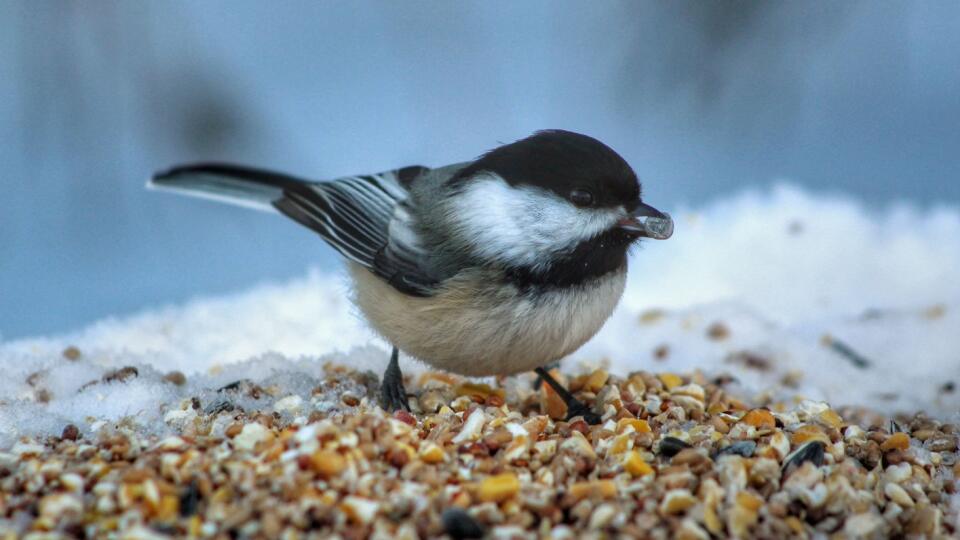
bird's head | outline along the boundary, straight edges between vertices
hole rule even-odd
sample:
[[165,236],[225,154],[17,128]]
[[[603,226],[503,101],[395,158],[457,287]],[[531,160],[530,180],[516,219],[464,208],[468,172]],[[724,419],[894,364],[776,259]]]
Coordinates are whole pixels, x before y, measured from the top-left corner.
[[548,272],[564,265],[575,274],[579,265],[589,275],[624,263],[627,249],[640,238],[665,239],[672,235],[673,223],[671,217],[642,202],[640,183],[635,173],[620,155],[596,139],[569,131],[548,130],[492,150],[464,168],[451,181],[450,214],[456,233],[476,258],[511,268],[523,268],[535,272]]

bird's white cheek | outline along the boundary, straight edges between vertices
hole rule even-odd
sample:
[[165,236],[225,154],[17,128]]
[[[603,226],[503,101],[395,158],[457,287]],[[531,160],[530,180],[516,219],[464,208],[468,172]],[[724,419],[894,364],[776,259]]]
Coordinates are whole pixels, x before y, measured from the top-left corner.
[[497,260],[513,265],[536,266],[549,264],[549,256],[573,247],[611,227],[620,216],[613,210],[579,209],[554,194],[535,188],[514,188],[498,177],[492,175],[475,181],[452,203],[450,220],[459,235],[471,248],[475,255],[487,259]]

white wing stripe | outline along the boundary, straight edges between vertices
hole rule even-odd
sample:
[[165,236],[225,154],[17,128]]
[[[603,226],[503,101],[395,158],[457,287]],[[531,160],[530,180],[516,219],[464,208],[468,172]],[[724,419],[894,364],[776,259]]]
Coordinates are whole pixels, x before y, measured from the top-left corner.
[[345,206],[350,206],[356,215],[360,215],[362,219],[368,222],[374,223],[378,220],[381,222],[393,214],[388,210],[392,209],[392,206],[384,208],[381,204],[376,206],[368,204],[361,207],[357,208],[358,197],[353,196],[350,190],[344,186],[324,185],[325,186],[318,186],[327,191],[335,194],[345,202]]
[[395,200],[387,198],[384,193],[377,194],[367,182],[361,179],[351,179],[340,185],[344,190],[356,194],[357,198],[363,201],[367,207],[374,208],[378,208],[383,212],[388,213],[396,203]]
[[345,183],[335,182],[337,183],[325,183],[312,186],[315,191],[322,194],[327,193],[334,194],[340,198],[343,202],[343,206],[354,207],[359,207],[367,214],[361,218],[374,223],[378,220],[382,222],[388,220],[392,212],[393,203],[388,203],[379,199],[371,199],[351,188],[351,186]]
[[[383,233],[376,230],[369,217],[358,214],[355,210],[350,207],[349,200],[335,190],[321,190],[317,189],[316,192],[327,204],[330,208],[332,212],[347,222],[361,234],[373,242],[385,242],[386,239]],[[338,204],[336,199],[340,199],[341,204]]]
[[[356,252],[358,255],[362,255],[366,252],[367,257],[371,262],[376,252],[366,244],[358,241],[353,235],[337,226],[325,212],[303,196],[295,193],[291,193],[287,195],[292,199],[316,222],[324,226],[325,229],[332,232],[337,244]],[[340,239],[341,234],[344,238],[351,240],[348,242]],[[324,218],[321,222],[319,218]]]
[[397,177],[395,173],[391,172],[389,173],[383,173],[373,176],[377,181],[378,186],[385,191],[393,198],[398,201],[406,198],[407,194],[399,185]]
[[406,194],[397,192],[398,187],[389,185],[394,181],[390,178],[378,176],[372,176],[368,177],[359,177],[358,179],[363,188],[374,193],[378,199],[388,199],[390,206],[394,206],[397,202],[406,198]]

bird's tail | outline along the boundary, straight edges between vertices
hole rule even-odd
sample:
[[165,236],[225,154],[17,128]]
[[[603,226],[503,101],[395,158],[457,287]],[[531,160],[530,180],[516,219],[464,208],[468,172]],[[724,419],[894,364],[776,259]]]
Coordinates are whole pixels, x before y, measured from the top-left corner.
[[284,189],[292,188],[313,182],[277,172],[235,165],[211,163],[178,166],[155,174],[147,183],[147,188],[172,191],[203,198],[211,199],[260,210],[275,212],[274,202],[282,198]]

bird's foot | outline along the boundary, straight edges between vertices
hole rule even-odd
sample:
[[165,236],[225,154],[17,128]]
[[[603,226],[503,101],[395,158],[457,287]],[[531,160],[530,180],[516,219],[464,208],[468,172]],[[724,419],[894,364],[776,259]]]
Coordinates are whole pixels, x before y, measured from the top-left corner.
[[551,387],[564,402],[567,407],[567,421],[580,415],[588,424],[595,425],[600,423],[601,417],[595,413],[583,403],[575,398],[571,392],[565,388],[551,376],[545,368],[542,367],[534,369],[538,376]]
[[410,411],[409,403],[403,381],[403,377],[398,364],[398,349],[394,348],[392,353],[390,362],[384,374],[380,387],[380,403],[384,410],[391,412],[399,410]]
[[566,420],[568,421],[577,416],[582,416],[584,420],[587,424],[594,425],[599,424],[602,420],[601,416],[592,411],[591,409],[579,400],[573,400],[573,403],[567,403],[567,416]]
[[[532,385],[533,391],[539,391],[544,382],[543,378],[538,372],[536,378]],[[561,364],[559,362],[555,362],[545,366],[544,369],[548,372],[558,368]]]

